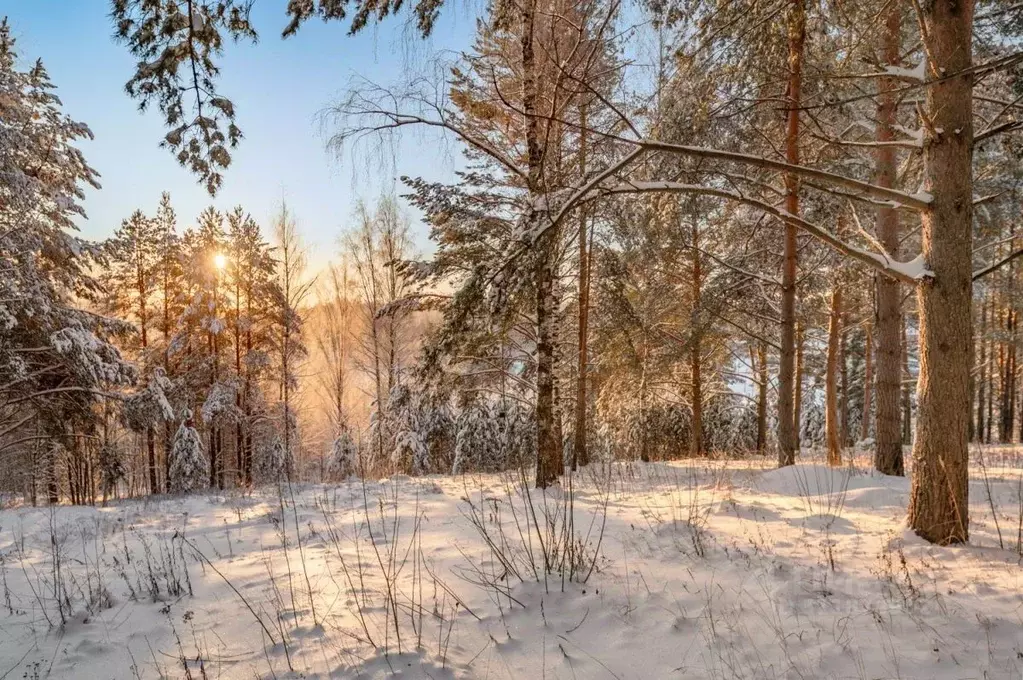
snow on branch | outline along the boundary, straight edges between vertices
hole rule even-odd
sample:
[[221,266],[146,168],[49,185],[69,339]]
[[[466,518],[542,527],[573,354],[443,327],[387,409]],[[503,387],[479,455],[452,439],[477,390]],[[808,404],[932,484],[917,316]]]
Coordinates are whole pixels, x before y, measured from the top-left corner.
[[914,67],[910,69],[892,65],[885,66],[883,70],[878,72],[863,74],[861,77],[867,78],[886,77],[913,83],[924,83],[926,80],[926,58],[922,58],[920,62]]

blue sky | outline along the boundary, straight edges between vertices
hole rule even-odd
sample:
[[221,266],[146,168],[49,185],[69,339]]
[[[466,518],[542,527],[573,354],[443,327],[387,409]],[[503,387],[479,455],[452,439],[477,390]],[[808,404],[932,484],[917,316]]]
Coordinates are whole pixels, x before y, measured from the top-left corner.
[[[278,37],[286,21],[284,0],[256,0],[252,18],[261,38],[257,45],[228,45],[222,62],[221,91],[235,103],[238,123],[245,135],[216,199],[212,199],[159,143],[165,133],[158,110],[141,114],[122,88],[133,72],[134,59],[112,39],[108,0],[0,0],[0,15],[7,15],[23,59],[43,58],[68,113],[89,125],[96,139],[81,145],[89,161],[101,173],[102,190],[89,192],[85,203],[88,219],[81,223],[83,237],[98,239],[108,236],[136,207],[153,213],[161,192],[170,190],[181,228],[188,225],[209,203],[225,209],[240,204],[265,225],[284,197],[295,213],[316,268],[335,254],[338,234],[349,223],[356,200],[374,201],[381,191],[401,190],[396,178],[402,174],[447,180],[458,162],[455,146],[413,134],[403,135],[391,162],[378,169],[364,159],[333,159],[325,150],[326,135],[319,114],[338,97],[353,76],[363,76],[383,85],[399,83],[440,51],[464,50],[470,43],[476,11],[471,2],[448,0],[433,36],[425,43],[411,36],[403,15],[349,38],[344,24],[311,21],[287,41]],[[417,246],[428,251],[427,229],[413,215]]]

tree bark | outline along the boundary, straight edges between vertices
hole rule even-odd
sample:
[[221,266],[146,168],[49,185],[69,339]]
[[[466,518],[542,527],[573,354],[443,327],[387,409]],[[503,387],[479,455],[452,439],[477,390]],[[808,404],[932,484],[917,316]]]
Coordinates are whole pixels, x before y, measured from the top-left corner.
[[767,449],[767,407],[768,385],[767,352],[766,343],[761,341],[757,348],[757,364],[758,376],[757,385],[758,389],[757,410],[757,454],[766,455]]
[[[797,258],[797,228],[787,221],[784,228],[784,245],[781,305],[781,348],[779,366],[778,401],[779,421],[778,426],[779,466],[793,465],[795,460],[796,433],[794,396],[795,388],[795,321]],[[788,19],[789,46],[788,65],[789,69],[786,147],[786,162],[797,166],[800,162],[799,145],[799,108],[801,104],[802,67],[805,39],[805,15],[804,0],[791,0]],[[788,172],[785,176],[785,210],[792,215],[799,215],[799,177]]]
[[797,323],[796,332],[795,382],[794,395],[794,412],[793,416],[794,428],[793,434],[796,454],[800,453],[801,447],[802,422],[801,418],[803,393],[804,349],[804,331],[801,323]]
[[[849,407],[849,381],[847,355],[847,333],[844,329],[840,334],[839,353],[839,368],[841,383],[839,397],[839,412],[840,436],[843,446],[851,445],[851,435],[849,418],[850,414]],[[847,328],[847,315],[843,313],[843,329]]]
[[1015,359],[1015,315],[1011,308],[1005,312],[1004,331],[1009,340],[1002,343],[1003,358],[1001,376],[1001,388],[1000,427],[999,440],[1002,444],[1011,442],[1014,422],[1014,397]]
[[[557,480],[563,468],[560,444],[556,437],[554,418],[554,291],[554,248],[557,229],[541,236],[535,247],[534,277],[537,332],[536,416],[537,432],[537,463],[535,484],[537,488],[546,488]],[[528,170],[528,188],[531,196],[541,195],[543,185],[543,157],[537,117],[537,79],[534,48],[535,0],[525,0],[521,7],[520,45],[522,66],[522,104],[524,120]]]
[[838,416],[838,366],[840,350],[842,294],[839,284],[832,289],[831,304],[831,311],[829,319],[829,327],[825,387],[825,430],[827,449],[827,461],[830,466],[840,466],[842,462],[842,448],[839,417]]
[[[234,331],[235,361],[235,375],[239,378],[243,376],[242,361],[241,322],[241,292],[242,264],[239,260],[240,253],[235,254],[235,308]],[[235,445],[236,485],[243,486],[245,482],[244,467],[244,428],[246,423],[245,419],[239,418],[235,428]],[[243,390],[235,390],[235,403],[238,414],[243,413]]]
[[690,456],[695,458],[704,455],[702,423],[702,411],[703,399],[702,395],[701,332],[698,321],[702,292],[702,271],[699,247],[699,228],[694,219],[692,232],[693,244],[692,250],[693,256],[692,288],[693,304],[691,323],[693,336],[690,348],[690,358],[692,385],[692,421],[690,441]]
[[973,440],[982,443],[985,430],[985,405],[987,385],[987,344],[986,340],[987,332],[987,295],[982,300],[981,319],[978,340],[980,350],[976,381],[977,385],[976,402],[977,401],[975,426],[973,430]]
[[[170,364],[171,318],[170,306],[171,302],[171,278],[169,266],[167,262],[167,253],[164,252],[161,265],[163,287],[162,316],[163,356],[163,368],[166,376],[172,375]],[[171,424],[168,420],[164,422],[163,450],[163,469],[164,473],[163,482],[165,490],[169,489],[170,457],[172,437]],[[170,244],[165,236],[163,244],[166,251],[170,251]]]
[[909,526],[924,539],[941,545],[964,542],[968,539],[968,441],[969,381],[972,335],[972,158],[973,136],[972,105],[972,0],[932,0],[922,6],[925,51],[930,61],[928,76],[941,75],[926,88],[923,188],[933,196],[932,208],[922,214],[922,253],[934,277],[918,285],[920,324],[920,372],[918,384],[918,413],[909,508]]
[[647,372],[648,340],[644,335],[643,342],[641,365],[640,388],[640,460],[645,463],[650,461],[648,442],[648,413],[647,408],[648,376]]
[[[876,330],[876,364],[875,447],[874,464],[876,469],[886,475],[904,476],[900,407],[901,387],[902,322],[900,285],[896,280],[883,276],[874,276],[877,305]],[[896,121],[897,100],[894,91],[899,85],[894,78],[882,77],[879,81],[880,97],[877,109],[877,139],[879,143],[876,154],[876,185],[895,189],[897,175],[895,147],[884,144],[895,139],[894,128]],[[894,207],[885,206],[877,208],[875,232],[880,243],[892,258],[899,260],[900,240],[898,214]],[[887,65],[898,66],[900,58],[901,36],[901,5],[893,1],[888,7],[882,41],[883,60]]]
[[901,329],[902,349],[902,439],[903,445],[908,445],[912,443],[912,404],[910,384],[910,380],[911,376],[909,366],[909,348],[906,331],[906,325],[904,322]]
[[869,429],[871,410],[872,406],[873,384],[873,330],[872,325],[868,323],[865,328],[865,343],[864,358],[865,362],[863,391],[863,408],[860,426],[860,441],[868,440],[870,434]]
[[[587,240],[588,221],[586,207],[581,207],[579,211],[578,242],[579,246],[578,315],[578,355],[576,396],[574,418],[573,469],[589,464],[587,444],[587,386],[588,352],[589,280],[589,256]],[[587,108],[584,102],[580,107],[580,127],[579,170],[581,179],[586,177],[587,130]]]
[[[989,364],[987,373],[988,391],[986,409],[986,425],[984,439],[984,444],[990,444],[992,440],[994,397],[994,342],[989,340],[988,345]],[[990,313],[991,315],[991,322],[995,323],[995,311],[994,300],[992,300]]]
[[[1005,435],[1003,442],[1012,443],[1015,421],[1017,356],[1016,345],[1017,315],[1015,311],[1010,309],[1008,313],[1009,323],[1009,338],[1007,352],[1007,398]],[[1010,270],[1010,287],[1012,280],[1012,274]],[[1013,299],[1011,293],[1009,299]]]

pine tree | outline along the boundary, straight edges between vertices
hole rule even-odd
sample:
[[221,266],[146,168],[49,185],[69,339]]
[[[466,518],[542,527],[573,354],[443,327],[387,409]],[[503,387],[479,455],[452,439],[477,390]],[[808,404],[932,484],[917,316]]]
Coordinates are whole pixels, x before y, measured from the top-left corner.
[[197,0],[185,3],[145,0],[114,0],[112,13],[116,38],[128,45],[129,52],[138,59],[135,75],[124,86],[129,95],[140,100],[140,107],[144,109],[154,102],[164,117],[168,130],[162,145],[170,150],[181,165],[189,167],[211,194],[215,194],[222,184],[222,173],[231,163],[230,149],[237,145],[243,134],[235,124],[234,104],[216,89],[216,80],[219,70],[214,61],[226,34],[237,41],[244,38],[255,42],[257,35],[249,20],[250,3],[233,0]]
[[[62,437],[74,428],[83,433],[97,427],[103,393],[134,381],[136,372],[110,341],[131,332],[130,324],[81,308],[85,305],[99,307],[105,291],[90,272],[101,267],[105,251],[75,236],[75,220],[85,216],[81,203],[86,187],[99,188],[97,177],[76,144],[93,136],[86,125],[65,115],[45,67],[38,60],[26,70],[19,70],[20,55],[5,19],[0,22],[0,178],[0,262],[4,262],[0,288],[0,433],[24,440],[22,427],[37,426],[37,434]],[[57,501],[56,479],[49,486],[51,500]]]
[[287,448],[283,437],[279,435],[272,438],[263,449],[258,462],[258,467],[262,480],[268,483],[277,482],[288,475],[293,466],[293,454]]
[[116,492],[118,485],[126,478],[127,474],[123,458],[123,452],[119,446],[111,440],[102,443],[99,450],[98,463],[100,473],[101,491],[104,505],[109,496]]
[[328,466],[328,470],[335,479],[343,480],[358,472],[360,468],[360,457],[358,447],[349,430],[345,427],[335,437],[332,443]]
[[183,415],[183,420],[176,433],[172,445],[169,484],[169,492],[174,493],[186,493],[207,488],[209,480],[209,463],[203,451],[202,441],[194,425],[191,411],[186,409]]
[[451,473],[456,475],[472,472],[495,471],[504,468],[505,461],[500,459],[499,455],[503,449],[502,444],[495,427],[496,421],[487,402],[481,399],[470,399],[462,408],[456,420],[455,458]]
[[426,440],[419,401],[407,384],[398,383],[391,391],[388,406],[388,410],[393,420],[392,426],[393,434],[390,444],[393,468],[397,473],[419,475],[427,474],[430,469],[429,449]]

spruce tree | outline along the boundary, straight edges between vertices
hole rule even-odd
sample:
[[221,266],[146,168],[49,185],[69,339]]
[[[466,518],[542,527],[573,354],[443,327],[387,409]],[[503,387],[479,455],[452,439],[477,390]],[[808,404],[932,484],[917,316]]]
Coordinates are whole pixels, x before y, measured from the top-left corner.
[[192,412],[186,409],[183,415],[183,420],[176,433],[172,444],[169,483],[169,490],[173,493],[186,493],[207,488],[209,480],[209,463],[203,451],[202,441],[194,425]]

